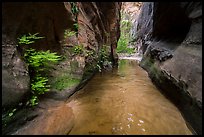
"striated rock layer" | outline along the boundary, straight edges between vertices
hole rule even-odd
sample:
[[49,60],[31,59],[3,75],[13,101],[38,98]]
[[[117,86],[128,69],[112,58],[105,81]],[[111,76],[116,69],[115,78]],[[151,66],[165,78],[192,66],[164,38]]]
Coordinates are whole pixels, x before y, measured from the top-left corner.
[[142,6],[141,12],[138,19],[137,23],[135,25],[137,29],[135,35],[137,40],[137,44],[141,45],[140,50],[143,54],[143,58],[140,64],[144,69],[146,69],[155,84],[160,88],[162,92],[178,106],[187,122],[190,124],[197,134],[202,134],[202,63],[202,7],[201,2],[177,2],[173,3],[151,2],[145,2]]
[[[83,3],[78,3],[79,11],[78,16],[79,32],[78,37],[79,43],[83,45],[87,51],[92,51],[98,55],[101,50],[101,49],[105,49],[108,55],[113,63],[116,63],[117,59],[117,54],[116,56],[115,50],[117,46],[117,42],[120,36],[120,31],[119,27],[120,19],[120,15],[119,13],[121,4],[116,2],[112,3],[100,2],[81,2]],[[93,60],[86,56],[85,61],[87,62],[96,64]]]

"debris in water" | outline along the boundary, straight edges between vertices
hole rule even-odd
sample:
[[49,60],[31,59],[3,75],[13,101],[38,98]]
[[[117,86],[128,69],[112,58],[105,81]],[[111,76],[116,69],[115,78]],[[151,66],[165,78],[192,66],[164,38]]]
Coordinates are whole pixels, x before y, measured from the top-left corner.
[[142,130],[143,131],[145,132],[145,129],[143,127]]
[[138,123],[137,125],[140,126],[142,125]]
[[139,120],[140,123],[144,123],[144,121],[143,120]]
[[135,121],[131,118],[128,118],[128,120],[133,122]]
[[129,113],[128,114],[128,115],[133,116],[133,114]]
[[126,125],[129,127],[127,128],[130,128],[130,124]]

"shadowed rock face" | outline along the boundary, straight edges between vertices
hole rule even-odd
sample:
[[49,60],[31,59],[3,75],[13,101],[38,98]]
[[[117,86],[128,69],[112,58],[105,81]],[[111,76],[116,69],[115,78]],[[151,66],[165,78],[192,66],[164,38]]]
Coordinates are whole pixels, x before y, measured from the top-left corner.
[[[20,56],[23,56],[23,51],[29,47],[39,50],[49,50],[57,52],[62,55],[63,54],[69,58],[68,65],[70,64],[69,62],[75,60],[79,63],[79,69],[80,75],[83,75],[84,68],[86,64],[90,64],[91,60],[96,60],[97,56],[87,58],[82,56],[76,56],[68,55],[69,48],[81,44],[88,50],[93,51],[98,55],[101,48],[106,47],[108,54],[114,62],[116,57],[115,50],[120,33],[119,30],[119,25],[120,18],[119,14],[120,8],[120,3],[103,3],[98,2],[78,3],[77,5],[79,10],[78,15],[78,20],[75,22],[75,17],[72,13],[71,6],[69,2],[39,2],[15,3],[10,2],[2,4],[2,22],[3,62],[2,66],[3,70],[3,90],[2,90],[4,98],[3,99],[3,104],[11,104],[19,101],[19,98],[23,96],[27,92],[29,88],[29,80],[28,71]],[[33,34],[38,32],[40,36],[46,37],[35,42],[35,43],[28,46],[17,46],[17,38],[29,33]],[[78,24],[78,36],[68,37],[70,38],[64,38],[64,33],[66,29],[74,30],[74,23],[79,23]],[[25,71],[25,78],[20,76],[24,74],[16,74],[19,75],[16,80],[14,75],[10,72],[12,65],[8,65],[9,61],[14,67],[13,73],[18,73],[14,71]],[[23,82],[18,82],[20,87],[15,86],[15,82],[20,78]],[[13,96],[13,92],[15,96],[12,101],[9,101],[9,95]],[[17,65],[20,63],[22,65]],[[5,88],[10,88],[9,90]],[[18,90],[11,90],[16,89]]]
[[[68,2],[37,2],[15,3],[10,2],[2,4],[2,84],[2,107],[10,108],[11,106],[19,103],[30,91],[30,79],[27,67],[22,58],[23,52],[26,48],[30,47],[39,50],[49,50],[53,52],[58,52],[58,54],[66,56],[68,58],[54,69],[51,77],[57,77],[58,74],[62,74],[66,71],[59,67],[67,68],[71,68],[71,62],[77,62],[77,74],[80,78],[85,73],[86,69],[84,69],[88,63],[96,66],[99,55],[101,49],[105,47],[107,50],[110,60],[114,62],[117,58],[115,50],[120,34],[119,25],[120,19],[120,15],[119,13],[121,4],[117,2],[110,3],[90,2],[84,3],[76,2],[79,10],[76,22],[75,19],[76,18],[72,13],[71,4]],[[32,130],[34,134],[66,134],[71,128],[73,124],[72,122],[73,118],[71,110],[65,106],[63,106],[47,112],[47,111],[41,115],[40,112],[44,112],[44,110],[36,111],[37,115],[40,115],[34,121],[30,122],[26,118],[34,113],[29,111],[29,114],[17,115],[17,122],[15,121],[13,125],[9,125],[9,128],[5,130],[4,134],[11,134],[15,129],[15,134],[32,134]],[[17,38],[29,33],[33,34],[38,32],[40,36],[46,37],[35,42],[35,43],[28,46],[17,46]],[[81,43],[87,51],[93,51],[97,54],[88,58],[84,56],[76,55],[71,54],[69,49]],[[52,91],[47,96],[43,96],[42,99],[51,98],[55,100],[62,101],[71,95],[75,89],[72,86],[72,91],[66,90],[63,92],[58,92]],[[78,24],[78,35],[66,38],[63,36],[66,29],[75,31],[74,24],[76,23]],[[43,124],[44,129],[38,129],[37,124]],[[55,102],[51,100],[46,107],[52,106]],[[26,126],[20,130],[17,129],[25,122]],[[39,106],[43,105],[47,102],[40,102]],[[90,76],[95,71],[91,71]],[[60,126],[57,129],[56,126]]]
[[[3,93],[2,106],[4,107],[12,105],[16,105],[19,101],[21,101],[23,96],[27,93],[29,93],[30,84],[30,80],[27,67],[22,59],[23,50],[30,47],[39,50],[48,50],[61,52],[62,46],[59,41],[64,39],[64,30],[67,28],[72,28],[73,23],[74,23],[70,13],[66,10],[63,3],[35,3],[29,2],[27,3],[3,3],[2,8],[2,52],[3,61],[2,64],[3,71],[2,78],[3,76],[2,83],[2,95]],[[28,46],[17,46],[17,38],[29,33],[33,34],[38,32],[40,36],[44,36],[45,38],[41,40],[36,41],[36,43]]]
[[9,38],[4,35],[2,35],[2,106],[7,107],[14,105],[24,98],[24,97],[29,90],[30,86],[30,78],[28,73],[28,69],[26,65],[21,58],[16,48],[16,44],[13,43]]
[[[79,33],[78,37],[79,43],[84,45],[83,46],[88,50],[93,50],[97,53],[99,52],[101,48],[106,48],[108,53],[112,59],[113,62],[117,57],[115,53],[115,50],[117,46],[117,42],[119,38],[120,34],[119,24],[120,22],[120,15],[119,13],[121,4],[116,2],[112,3],[98,2],[81,2],[83,3],[78,3],[79,9],[78,19],[79,29]],[[88,61],[86,57],[86,62]]]
[[[90,72],[95,71],[97,68],[96,67],[101,54],[101,50],[105,50],[105,53],[109,59],[107,60],[112,62],[112,64],[118,63],[117,62],[117,58],[118,58],[116,53],[115,50],[117,46],[117,42],[120,36],[120,31],[119,27],[120,19],[120,12],[121,3],[116,2],[112,3],[100,2],[81,2],[83,3],[78,3],[79,12],[77,18],[79,27],[78,42],[89,52],[93,52],[94,54],[93,55],[84,57],[84,72],[85,72],[82,79],[85,80],[90,78]],[[90,56],[95,56],[94,58]],[[104,64],[104,66],[108,66],[106,65]]]
[[144,55],[140,65],[147,70],[154,83],[161,89],[164,94],[176,104],[183,114],[186,119],[191,125],[198,134],[202,134],[202,65],[202,19],[202,6],[200,2],[188,2],[168,3],[164,3],[157,2],[153,3],[143,3],[142,10],[138,21],[136,34],[138,43],[142,45],[141,49]]
[[39,33],[40,36],[44,36],[45,38],[38,41],[37,40],[35,45],[30,45],[28,46],[39,50],[43,50],[60,51],[61,49],[60,45],[61,46],[59,42],[64,39],[64,30],[68,28],[73,28],[73,24],[74,22],[70,12],[67,11],[63,3],[58,2],[29,2],[23,3],[25,2],[22,2],[18,3],[4,3],[2,6],[2,12],[3,10],[2,16],[3,20],[2,21],[2,33],[6,34],[9,38],[12,38],[16,43],[16,39],[21,36],[25,34],[32,33],[30,34]]
[[191,21],[185,13],[185,9],[180,7],[180,3],[154,3],[154,7],[153,24],[153,34],[152,34],[155,39],[162,40],[175,41],[182,42],[189,30],[191,23]]

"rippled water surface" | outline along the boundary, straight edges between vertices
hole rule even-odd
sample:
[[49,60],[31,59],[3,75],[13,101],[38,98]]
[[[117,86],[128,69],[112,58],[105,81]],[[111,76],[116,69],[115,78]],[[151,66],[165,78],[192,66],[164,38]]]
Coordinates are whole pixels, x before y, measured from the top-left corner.
[[177,108],[168,100],[164,97],[152,83],[148,76],[147,72],[142,69],[135,60],[120,60],[118,68],[116,68],[110,72],[105,72],[96,74],[88,83],[84,88],[79,91],[68,100],[68,104],[73,110],[75,117],[75,123],[73,128],[69,134],[142,134],[192,134],[190,130],[188,129],[184,120],[181,114]]

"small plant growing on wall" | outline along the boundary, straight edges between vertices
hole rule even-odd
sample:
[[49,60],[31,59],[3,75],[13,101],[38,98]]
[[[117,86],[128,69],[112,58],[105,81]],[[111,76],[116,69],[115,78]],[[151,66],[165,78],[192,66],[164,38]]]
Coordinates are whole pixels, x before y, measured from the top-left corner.
[[77,6],[77,2],[70,2],[71,7],[71,11],[75,18],[74,17],[75,23],[73,25],[74,29],[78,36],[78,27],[77,18],[79,10]]
[[78,33],[78,23],[74,23],[73,26],[76,33]]
[[[27,105],[34,106],[38,104],[38,96],[45,93],[45,92],[49,91],[50,84],[49,86],[48,84],[48,79],[46,75],[47,72],[49,71],[50,67],[51,64],[56,63],[61,60],[61,56],[58,56],[57,53],[51,53],[49,50],[45,51],[37,51],[34,49],[30,48],[25,51],[24,56],[25,61],[28,65],[30,75],[31,79],[31,91],[32,95],[28,102],[27,101]],[[28,36],[24,35],[20,38],[18,38],[19,40],[19,45],[28,45],[35,42],[35,40],[45,38],[37,36],[38,33],[35,34],[29,34]]]
[[70,2],[71,6],[71,11],[73,14],[77,14],[78,13],[78,9],[77,4],[76,2]]
[[36,42],[33,40],[41,39],[45,37],[41,37],[37,36],[36,35],[40,34],[38,33],[33,34],[33,35],[29,33],[29,35],[28,36],[24,35],[20,38],[18,38],[19,42],[17,43],[22,44],[26,44],[26,45]]
[[75,31],[72,31],[68,29],[66,30],[65,30],[64,34],[64,38],[71,37],[77,34],[76,33]]
[[74,50],[74,54],[77,55],[83,54],[84,52],[84,50],[83,45],[77,45],[72,49]]

